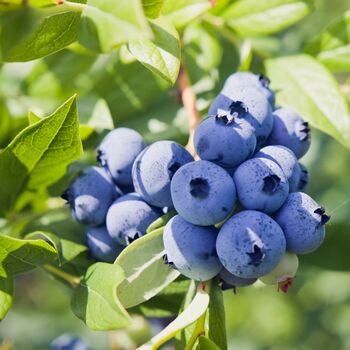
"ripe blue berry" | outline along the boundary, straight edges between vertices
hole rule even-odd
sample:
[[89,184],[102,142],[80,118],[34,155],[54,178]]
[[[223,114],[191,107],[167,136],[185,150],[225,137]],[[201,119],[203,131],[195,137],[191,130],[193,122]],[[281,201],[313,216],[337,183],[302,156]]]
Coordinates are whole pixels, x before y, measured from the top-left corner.
[[114,202],[110,207],[107,214],[106,224],[108,232],[113,239],[122,245],[126,245],[130,243],[134,240],[142,236],[146,233],[146,230],[150,224],[162,215],[162,211],[157,208],[152,207],[147,203],[136,193],[131,193],[121,197]]
[[255,278],[245,278],[239,277],[230,273],[228,270],[223,267],[220,272],[219,276],[222,282],[221,287],[223,290],[230,289],[234,289],[235,292],[236,287],[242,287],[251,285],[255,283],[257,279]]
[[306,188],[308,184],[309,178],[309,174],[307,169],[303,164],[299,163],[300,171],[300,176],[297,188],[298,191],[304,191]]
[[119,195],[120,191],[117,192],[117,189],[103,168],[91,167],[85,170],[82,174],[75,179],[68,189],[61,197],[67,201],[71,208],[73,216],[79,223],[90,226],[99,226],[105,223],[106,215],[110,205]]
[[297,254],[304,254],[309,253],[317,249],[323,242],[325,235],[325,224],[329,221],[330,217],[325,214],[325,210],[316,203],[311,197],[304,193],[300,192],[295,192],[290,194],[281,209],[276,213],[275,218],[283,230],[286,238],[288,251]]
[[267,146],[261,149],[255,154],[254,158],[264,158],[269,159],[273,161],[279,165],[287,179],[289,183],[289,192],[293,192],[297,191],[299,182],[300,181],[301,171],[297,159],[294,154],[291,150],[283,146],[275,145],[277,146]]
[[254,134],[254,131],[249,124],[242,119],[235,118],[228,114],[229,115],[215,116],[210,116],[203,120],[196,129],[194,135],[194,144],[197,154],[201,159],[210,161],[226,168],[231,168],[240,164],[245,160],[252,156],[256,146],[256,138]]
[[250,210],[240,212],[229,219],[222,227],[219,232],[216,245],[218,257],[225,268],[231,273],[243,278],[257,278],[266,274],[275,268],[283,256],[286,246],[285,238],[282,230],[278,224],[271,218],[267,215],[261,212]]
[[115,242],[109,234],[105,226],[101,226],[99,227],[88,227],[86,231],[87,239],[87,245],[92,256],[94,258],[97,260],[106,262],[113,263],[118,255],[120,254],[124,247],[121,245]]
[[171,193],[175,209],[183,218],[193,224],[206,226],[213,225],[221,221],[233,210],[236,198],[236,192],[234,183],[230,175],[223,169],[217,165],[207,161],[202,160],[189,163],[180,168],[174,176],[171,183]]
[[257,88],[261,90],[270,103],[273,108],[275,104],[275,95],[273,91],[269,87],[270,81],[266,77],[261,74],[256,74],[249,72],[236,72],[228,77],[225,82],[222,92],[225,95],[229,96],[231,92],[242,86],[249,86]]
[[163,238],[165,250],[165,262],[178,270],[182,274],[189,278],[199,281],[206,281],[216,276],[222,267],[217,256],[215,246],[218,231],[213,227],[206,227],[193,225],[177,215],[168,222],[165,227]]
[[274,119],[273,128],[271,133],[267,141],[268,144],[273,145],[280,145],[285,146],[292,150],[298,159],[302,157],[308,150],[310,146],[311,140],[310,127],[309,129],[308,123],[303,120],[301,116],[292,110],[288,108],[280,108],[275,110],[273,114]]
[[266,213],[272,213],[279,209],[287,198],[289,190],[289,186],[288,181],[280,167],[274,162],[268,159],[262,158],[253,158],[241,164],[236,170],[233,177],[236,186],[238,199],[245,209],[251,209],[260,210]]
[[142,136],[137,132],[128,128],[118,128],[108,133],[101,143],[98,149],[98,154],[97,158],[100,163],[109,173],[117,185],[124,186],[128,186],[132,185],[132,166],[136,158],[145,146]]
[[159,207],[172,207],[173,205],[170,192],[170,183],[173,176],[180,167],[189,162],[193,161],[193,158],[189,152],[182,146],[172,141],[158,141],[146,148],[137,158],[134,163],[132,174],[133,174],[133,181],[136,192],[140,194],[149,204]]
[[209,110],[209,115],[225,115],[229,114],[236,118],[245,120],[254,128],[257,140],[257,145],[261,145],[267,138],[272,130],[273,124],[272,107],[262,92],[256,88],[243,86],[245,87],[240,87],[232,91],[228,94],[221,92],[213,103]]

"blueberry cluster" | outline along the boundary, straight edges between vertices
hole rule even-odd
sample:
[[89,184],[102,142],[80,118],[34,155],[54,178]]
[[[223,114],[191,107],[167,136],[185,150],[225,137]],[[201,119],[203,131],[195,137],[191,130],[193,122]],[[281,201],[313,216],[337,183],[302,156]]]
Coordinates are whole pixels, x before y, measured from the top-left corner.
[[199,160],[195,160],[185,148],[173,141],[159,141],[147,146],[136,131],[125,128],[118,128],[110,132],[99,145],[97,157],[101,167],[91,167],[75,180],[64,195],[71,207],[73,215],[77,221],[87,226],[87,243],[93,256],[102,261],[113,261],[123,248],[134,240],[145,234],[148,226],[168,210],[175,209],[177,213],[165,226],[163,238],[165,250],[164,261],[187,277],[199,281],[208,280],[219,275],[223,289],[251,285],[259,278],[265,283],[279,283],[282,290],[287,290],[298,268],[297,254],[309,253],[320,247],[325,235],[325,224],[329,219],[324,210],[313,199],[303,192],[308,182],[308,171],[297,161],[308,151],[310,144],[310,128],[300,115],[288,108],[275,108],[275,94],[269,87],[269,80],[262,76],[239,71],[228,78],[221,92],[210,107],[208,117],[199,124],[194,135],[194,147]]
[[97,260],[108,262],[114,262],[116,258],[126,246],[134,240],[145,234],[149,225],[164,214],[162,208],[153,206],[144,200],[142,196],[134,191],[132,176],[132,169],[135,160],[145,148],[145,144],[141,135],[135,131],[127,128],[118,128],[108,133],[97,150],[97,159],[100,163],[100,167],[93,166],[88,168],[73,181],[68,189],[62,196],[70,206],[73,217],[80,223],[86,226],[86,242],[91,256]]
[[326,223],[329,219],[324,210],[309,196],[303,192],[308,182],[308,171],[298,161],[310,148],[310,128],[300,115],[288,108],[275,108],[275,94],[269,87],[269,80],[262,76],[239,71],[228,78],[222,90],[210,107],[208,117],[201,122],[195,131],[194,146],[200,160],[186,164],[177,171],[171,182],[171,194],[174,206],[178,214],[165,226],[164,243],[167,256],[166,261],[186,276],[195,280],[204,281],[219,275],[223,289],[251,285],[258,279],[268,284],[278,283],[281,290],[286,291],[291,284],[298,267],[297,254],[307,254],[318,248],[324,240]]

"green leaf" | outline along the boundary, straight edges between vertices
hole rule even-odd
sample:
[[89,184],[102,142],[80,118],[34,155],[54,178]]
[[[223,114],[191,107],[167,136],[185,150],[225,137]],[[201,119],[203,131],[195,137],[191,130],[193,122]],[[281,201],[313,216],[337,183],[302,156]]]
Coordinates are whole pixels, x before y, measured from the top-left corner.
[[243,41],[243,42],[240,49],[240,65],[239,70],[242,71],[249,71],[253,58],[253,51],[252,44],[249,39],[247,39]]
[[102,263],[94,263],[87,271],[79,286],[75,289],[72,297],[71,306],[73,311],[76,316],[85,322],[88,327],[94,330],[111,330],[125,327],[131,324],[131,318],[123,307],[117,297],[116,290],[118,285],[123,281],[124,277],[122,269],[117,265]]
[[42,240],[23,240],[7,236],[0,235],[0,262],[1,268],[5,270],[7,274],[12,275],[27,272],[39,266],[53,262],[57,259],[57,251],[52,245]]
[[326,233],[325,240],[319,249],[310,254],[299,256],[301,265],[305,263],[311,264],[319,267],[323,269],[341,271],[350,271],[350,262],[348,256],[348,248],[350,244],[350,226],[348,222],[331,223],[326,228]]
[[163,258],[164,254],[163,235],[163,228],[160,228],[138,239],[124,249],[115,262],[117,265],[121,266],[125,274],[125,279],[118,288],[117,292],[119,298],[124,306],[128,308],[135,306],[151,298],[156,295],[179,276],[179,272],[164,263]]
[[158,101],[147,109],[146,112],[133,115],[127,120],[123,121],[123,126],[129,127],[133,128],[142,134],[146,143],[150,143],[161,140],[170,139],[182,144],[186,143],[188,139],[188,131],[187,114],[183,106],[179,105],[175,98],[169,93],[158,97]]
[[146,16],[153,19],[159,17],[161,11],[162,5],[163,7],[164,0],[142,0],[142,3],[144,11]]
[[[30,0],[30,1],[29,5],[32,7],[45,7],[49,5],[57,5],[57,1],[55,0]],[[0,2],[0,6],[8,6],[9,4],[14,5],[19,5],[23,6],[23,1],[21,0],[1,0]]]
[[[182,330],[182,331],[177,334],[175,338],[175,350],[183,350],[190,339],[192,335],[195,328],[195,324],[192,324],[183,329]],[[179,314],[182,312],[189,306],[196,294],[196,284],[194,280],[190,280],[190,283],[187,291],[182,301],[181,308]]]
[[16,274],[27,272],[32,270],[39,266],[54,262],[57,258],[57,252],[53,246],[42,240],[23,240],[7,236],[0,235],[0,316],[0,321],[4,318],[12,304],[13,286],[13,279]]
[[3,320],[7,313],[10,308],[11,308],[13,299],[13,288],[14,282],[13,278],[7,276],[3,276],[3,270],[2,272],[0,268],[0,321]]
[[[48,110],[47,103],[49,103],[49,108],[52,108],[52,101],[66,99],[72,95],[77,91],[80,91],[80,97],[82,87],[79,83],[82,78],[84,79],[83,84],[83,89],[90,84],[89,79],[84,73],[90,72],[93,65],[98,56],[83,54],[66,49],[52,55],[48,56],[41,60],[38,60],[25,79],[26,93],[36,98],[35,105],[40,108],[42,105],[44,110]],[[79,103],[81,98],[79,98],[78,107],[82,106]]]
[[146,231],[147,233],[151,233],[151,232],[163,227],[164,226],[165,226],[168,221],[177,214],[175,210],[172,210],[170,211],[159,218],[149,225],[149,226]]
[[199,350],[222,350],[222,348],[218,347],[215,343],[208,338],[203,336],[200,336],[198,339],[198,344],[196,349]]
[[208,312],[207,317],[207,331],[206,333],[208,337],[218,349],[225,350],[227,349],[226,323],[225,318],[225,311],[222,291],[219,285],[217,280],[213,280],[211,285],[210,294],[210,300]]
[[267,0],[263,1],[249,0],[240,0],[235,2],[225,10],[222,14],[228,26],[235,30],[239,34],[244,37],[269,34],[280,31],[294,24],[311,12],[312,8],[312,0]]
[[105,100],[101,98],[99,98],[96,102],[92,109],[91,111],[90,109],[90,117],[86,122],[82,120],[87,125],[91,127],[95,130],[112,130],[114,127],[114,125],[111,113]]
[[14,124],[15,124],[11,117],[10,113],[5,100],[4,98],[0,97],[0,116],[1,114],[0,123],[0,148],[2,148],[4,144],[5,145],[6,145],[8,140],[11,139],[11,133],[13,132]]
[[55,235],[49,232],[41,231],[36,231],[31,233],[30,233],[25,236],[25,239],[33,240],[34,239],[40,239],[44,241],[48,242],[54,247],[58,254],[58,259],[60,263],[62,260],[62,250],[61,243],[58,237]]
[[182,27],[208,11],[211,7],[210,1],[206,0],[179,0],[175,1],[171,0],[166,0],[162,8],[162,13],[170,19],[176,27]]
[[164,18],[160,18],[155,20],[150,20],[150,24],[154,35],[154,40],[140,39],[130,41],[128,47],[131,54],[145,66],[160,76],[167,81],[172,84],[176,82],[180,67],[180,59],[181,51],[178,33],[172,24]]
[[0,154],[0,176],[3,180],[0,184],[0,196],[2,199],[0,205],[0,216],[4,214],[13,207],[19,195],[25,191],[34,191],[48,186],[54,183],[58,180],[65,174],[67,166],[81,156],[82,152],[82,145],[79,137],[78,120],[76,106],[76,100],[73,96],[52,114],[31,125],[19,133],[15,138]]
[[216,71],[217,67],[219,66],[222,59],[223,48],[218,36],[217,31],[204,23],[198,23],[196,22],[187,26],[186,26],[183,37],[184,49],[184,64],[189,75],[192,84],[193,84],[202,79],[206,75],[211,74]]
[[31,110],[28,114],[28,119],[29,125],[35,124],[37,122],[41,120],[42,119],[33,112]]
[[54,246],[58,253],[59,265],[62,266],[72,261],[80,255],[85,252],[87,252],[87,246],[73,241],[61,238],[54,234],[50,232],[42,231],[38,231],[27,235],[24,237],[27,239],[39,238],[49,242]]
[[183,279],[179,278],[170,284],[154,297],[147,301],[130,310],[130,312],[135,312],[140,313],[146,317],[165,317],[176,316],[178,315],[181,303],[185,296],[190,285],[191,281],[187,279]]
[[350,11],[346,11],[342,17],[333,23],[327,28],[321,32],[319,36],[311,41],[306,47],[305,51],[310,54],[316,56],[318,60],[328,67],[331,71],[350,71],[350,65]]
[[82,140],[86,139],[95,131],[99,132],[103,130],[112,130],[114,127],[113,119],[109,108],[107,102],[103,99],[96,96],[88,96],[83,97],[79,102],[78,107],[82,105],[82,108],[79,108],[80,114],[80,136]]
[[0,42],[0,50],[2,57],[2,61],[11,62],[28,61],[54,53],[62,49],[75,41],[80,18],[80,12],[68,11],[60,13],[51,13],[46,10],[40,10],[28,7],[22,7],[6,13],[0,16],[1,31]]
[[162,93],[170,88],[170,84],[160,77],[149,70],[144,68],[142,64],[137,61],[130,64],[123,64],[117,55],[111,55],[103,66],[109,68],[99,70],[93,77],[92,86],[93,92],[102,96],[107,102],[115,124],[120,123],[131,117],[139,114],[157,101]]
[[266,65],[267,74],[271,80],[273,89],[277,90],[277,104],[290,107],[298,112],[315,127],[329,134],[348,147],[350,147],[350,117],[347,103],[340,91],[336,81],[326,68],[310,56],[304,55],[290,56],[275,59],[267,60]]
[[[40,218],[32,219],[29,226],[25,230],[26,232],[39,231],[39,237],[51,242],[51,244],[57,247],[59,259],[54,266],[70,274],[78,276],[85,274],[86,270],[94,261],[90,259],[89,260],[86,243],[86,236],[84,227],[76,222],[72,217],[70,211],[67,207],[60,207],[54,210],[49,210],[45,213],[41,213]],[[32,237],[33,233],[29,236]]]
[[88,0],[87,5],[83,11],[78,34],[79,42],[86,47],[97,52],[109,52],[126,42],[132,39],[148,38],[153,36],[145,18],[140,0]]
[[187,308],[172,322],[168,326],[155,336],[148,342],[139,348],[139,350],[153,350],[157,349],[168,340],[172,338],[179,332],[193,323],[203,315],[206,311],[208,307],[209,303],[209,295],[206,290],[207,289],[202,287],[204,286],[201,282],[198,287],[197,292],[194,298]]

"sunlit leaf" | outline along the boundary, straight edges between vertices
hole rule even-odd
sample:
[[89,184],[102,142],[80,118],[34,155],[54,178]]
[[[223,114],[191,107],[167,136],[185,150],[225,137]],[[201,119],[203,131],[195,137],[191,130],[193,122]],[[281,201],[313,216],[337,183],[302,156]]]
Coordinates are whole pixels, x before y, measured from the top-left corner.
[[279,58],[266,61],[266,66],[267,74],[271,80],[273,89],[277,90],[277,105],[287,106],[297,111],[315,127],[329,134],[348,147],[350,147],[350,116],[347,103],[340,91],[337,83],[335,79],[326,68],[310,56],[304,55],[298,55]]
[[225,10],[222,14],[228,25],[244,37],[249,36],[270,34],[281,30],[297,22],[311,12],[312,8],[312,1],[308,0],[266,0],[262,1],[248,0],[240,0],[235,2]]
[[346,11],[343,16],[332,24],[319,34],[319,36],[311,41],[306,47],[306,52],[316,56],[320,61],[333,71],[350,71],[350,11]]
[[116,290],[118,286],[124,278],[123,270],[117,265],[102,263],[96,263],[89,268],[78,286],[74,291],[71,304],[72,309],[76,316],[85,322],[88,327],[94,330],[111,330],[125,327],[131,324],[130,317],[120,302],[117,297]]

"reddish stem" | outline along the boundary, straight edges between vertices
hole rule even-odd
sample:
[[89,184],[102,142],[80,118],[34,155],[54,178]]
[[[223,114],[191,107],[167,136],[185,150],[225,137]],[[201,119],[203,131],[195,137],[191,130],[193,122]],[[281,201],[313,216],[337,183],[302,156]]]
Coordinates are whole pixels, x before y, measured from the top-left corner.
[[189,138],[188,143],[186,147],[191,153],[194,157],[196,153],[194,148],[193,141],[194,130],[198,125],[200,121],[200,115],[196,107],[196,96],[189,82],[189,80],[185,70],[183,67],[181,67],[178,79],[178,86],[182,102],[186,110],[188,115],[189,127]]

